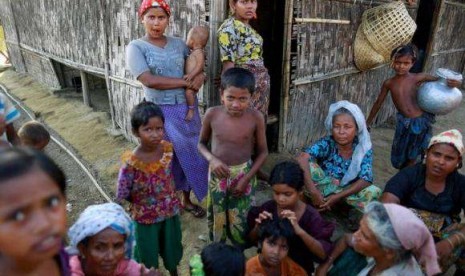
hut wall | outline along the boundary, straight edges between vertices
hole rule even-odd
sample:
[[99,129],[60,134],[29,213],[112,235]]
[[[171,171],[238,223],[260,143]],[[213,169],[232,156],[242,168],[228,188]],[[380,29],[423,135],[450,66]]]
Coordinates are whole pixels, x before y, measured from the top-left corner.
[[[282,138],[281,150],[292,151],[309,144],[325,134],[324,121],[330,104],[340,100],[348,100],[359,105],[362,110],[367,115],[378,95],[383,81],[393,75],[388,66],[384,66],[364,72],[357,70],[354,64],[353,47],[356,33],[361,20],[362,13],[369,8],[387,1],[364,1],[332,0],[328,1],[310,0],[294,0],[293,11],[294,18],[321,18],[326,19],[349,20],[350,24],[299,23],[295,23],[292,30],[291,77],[291,86],[289,90],[288,99],[284,107],[284,117],[285,121],[281,130]],[[383,122],[395,113],[395,109],[389,96],[378,114],[376,122]],[[415,16],[416,9],[409,8],[410,13]]]
[[0,20],[3,27],[4,28],[5,40],[8,50],[10,62],[15,66],[16,70],[21,72],[25,72],[25,67],[21,51],[18,45],[18,39],[16,26],[15,22],[15,18],[13,14],[9,0],[0,0]]
[[[429,55],[425,67],[425,72],[433,73],[437,68],[444,67],[460,72],[465,72],[465,40],[463,37],[463,31],[465,24],[465,0],[446,1],[442,0],[436,13],[437,17],[435,21],[436,25],[434,29],[433,38],[430,43],[429,48]],[[447,40],[447,44],[443,42]]]

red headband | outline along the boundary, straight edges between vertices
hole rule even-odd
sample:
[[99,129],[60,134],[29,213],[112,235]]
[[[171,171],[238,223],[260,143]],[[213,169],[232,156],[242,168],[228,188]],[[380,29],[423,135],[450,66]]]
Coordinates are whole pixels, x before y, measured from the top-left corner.
[[143,1],[139,9],[139,16],[142,17],[142,16],[149,8],[156,7],[162,8],[168,15],[169,16],[171,16],[171,12],[170,7],[164,0],[143,0]]

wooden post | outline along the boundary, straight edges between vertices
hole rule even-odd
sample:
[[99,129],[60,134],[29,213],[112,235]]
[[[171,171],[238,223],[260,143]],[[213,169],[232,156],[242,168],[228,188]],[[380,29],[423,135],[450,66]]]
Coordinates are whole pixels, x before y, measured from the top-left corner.
[[278,148],[278,152],[282,152],[286,143],[287,117],[288,117],[290,96],[289,93],[291,86],[291,46],[293,19],[293,14],[294,4],[292,0],[287,0],[285,6],[285,16],[284,20],[285,28],[284,27],[283,66],[282,72],[283,77],[281,89],[281,105],[279,119],[279,129]]
[[87,76],[85,72],[81,70],[80,73],[82,87],[82,91],[83,99],[85,105],[91,107],[91,104],[89,90]]
[[209,76],[205,91],[207,92],[206,98],[207,107],[216,105],[220,103],[220,97],[219,92],[215,86],[214,81],[216,77],[218,77],[221,72],[222,65],[219,59],[219,49],[217,36],[216,32],[219,27],[226,18],[228,9],[228,0],[215,0],[210,2],[210,29],[209,50],[208,56],[209,66],[207,70],[207,75]]

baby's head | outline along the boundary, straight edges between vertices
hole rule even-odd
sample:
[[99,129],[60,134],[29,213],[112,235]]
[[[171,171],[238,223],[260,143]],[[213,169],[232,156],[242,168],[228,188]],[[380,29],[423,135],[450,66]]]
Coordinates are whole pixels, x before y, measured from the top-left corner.
[[418,56],[418,51],[416,46],[412,44],[408,43],[410,44],[402,45],[394,49],[391,53],[391,65],[395,63],[395,61],[401,58],[407,58],[411,60],[412,67],[413,65],[416,61]]
[[[195,276],[198,275],[221,276],[240,276],[245,275],[245,257],[241,250],[233,246],[224,243],[216,242],[210,244],[203,249],[200,255],[201,268],[199,267],[195,268],[191,266],[191,275]],[[203,271],[196,271],[201,270]]]
[[290,221],[286,218],[282,219],[277,217],[272,219],[266,220],[261,223],[259,227],[258,238],[259,236],[258,246],[258,250],[261,255],[260,261],[267,266],[274,267],[280,265],[281,261],[287,256],[289,249],[288,240],[294,235],[294,231]]
[[186,42],[187,46],[191,49],[201,49],[205,48],[209,38],[209,30],[207,27],[201,26],[196,26],[192,28],[191,28],[187,36]]
[[155,139],[159,142],[163,139],[164,135],[164,125],[165,119],[162,111],[159,106],[152,102],[146,101],[145,100],[133,108],[130,115],[131,121],[131,125],[133,134],[140,139],[141,144],[148,143],[152,143]]
[[59,167],[48,157],[44,153],[28,148],[10,148],[0,151],[0,253],[5,261],[17,267],[28,267],[33,269],[39,264],[51,259],[58,254],[62,244],[62,239],[66,232],[66,213],[65,190],[66,181],[65,176]]
[[50,134],[46,128],[39,122],[35,121],[31,121],[24,124],[18,131],[18,135],[23,146],[31,147],[38,150],[43,150],[48,144],[50,140]]

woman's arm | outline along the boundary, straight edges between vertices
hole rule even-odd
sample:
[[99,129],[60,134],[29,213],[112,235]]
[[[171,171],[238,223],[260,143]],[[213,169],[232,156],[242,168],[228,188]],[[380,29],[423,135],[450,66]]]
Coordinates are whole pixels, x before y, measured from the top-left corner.
[[387,192],[383,192],[382,197],[381,195],[380,201],[383,203],[389,203],[400,204],[400,199],[395,195],[391,193]]
[[143,73],[137,78],[144,86],[151,88],[160,90],[164,90],[189,87],[190,83],[187,81],[181,78],[174,78],[158,76],[153,75],[150,71],[147,71]]
[[310,156],[309,154],[305,152],[301,152],[296,158],[297,163],[298,163],[302,170],[304,174],[304,182],[305,186],[311,195],[312,197],[312,203],[317,207],[318,207],[323,204],[324,204],[323,197],[321,193],[316,187],[316,186],[311,177],[309,165]]
[[349,185],[349,187],[338,193],[330,195],[324,199],[325,203],[319,207],[322,209],[325,210],[330,210],[333,205],[343,199],[351,195],[355,194],[359,192],[370,185],[372,183],[370,183],[365,180],[360,178],[360,179]]
[[231,68],[235,67],[235,66],[234,62],[230,61],[225,61],[221,64],[223,64],[222,69],[222,74],[227,70]]
[[333,250],[329,256],[328,256],[326,261],[318,266],[315,273],[315,276],[322,276],[326,275],[333,263],[347,248],[352,246],[352,234],[344,234],[338,241],[335,246]]

